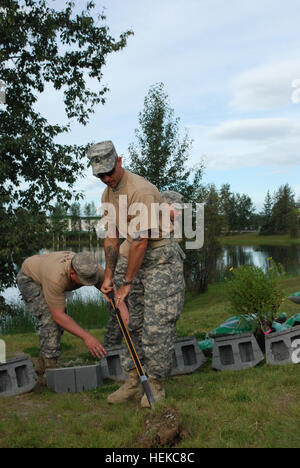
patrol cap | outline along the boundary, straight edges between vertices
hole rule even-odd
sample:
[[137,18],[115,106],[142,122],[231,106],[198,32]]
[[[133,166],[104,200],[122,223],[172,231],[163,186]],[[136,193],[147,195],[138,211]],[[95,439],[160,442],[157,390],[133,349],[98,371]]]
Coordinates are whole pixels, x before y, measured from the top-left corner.
[[82,284],[88,286],[97,284],[99,280],[99,276],[98,265],[95,260],[93,255],[89,253],[78,253],[72,258],[71,265],[79,279]]
[[106,141],[100,142],[90,147],[87,153],[87,157],[90,159],[92,166],[94,176],[97,176],[98,174],[110,172],[113,169],[118,156],[112,141]]
[[[180,208],[184,208],[183,195],[177,192],[173,191],[166,191],[161,193],[161,197],[163,201],[163,202],[172,204],[176,205],[176,204],[180,205]],[[177,207],[175,206],[174,206],[175,208]]]

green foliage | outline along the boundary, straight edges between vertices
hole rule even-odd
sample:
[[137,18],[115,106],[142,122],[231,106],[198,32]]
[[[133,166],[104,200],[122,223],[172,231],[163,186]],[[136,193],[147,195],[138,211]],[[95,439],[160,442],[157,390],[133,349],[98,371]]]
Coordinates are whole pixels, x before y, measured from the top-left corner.
[[[76,298],[68,302],[67,306],[69,315],[82,327],[86,329],[105,328],[108,318],[107,306],[105,301],[101,297],[97,300],[93,299],[89,300],[83,300],[79,298]],[[13,304],[9,306],[5,305],[4,310],[0,301],[0,332],[2,335],[26,333],[34,332],[36,329],[36,320],[27,310],[23,304]]]
[[174,111],[170,106],[168,97],[165,91],[163,83],[159,83],[151,87],[144,101],[144,107],[143,111],[139,113],[139,128],[135,132],[137,142],[130,144],[129,149],[130,161],[129,170],[147,179],[157,187],[160,191],[173,190],[183,194],[186,202],[195,199],[202,174],[203,167],[201,165],[197,168],[189,170],[186,166],[192,143],[189,139],[187,131],[181,137],[179,125],[180,119],[174,117]]
[[[61,204],[79,196],[73,192],[73,185],[84,169],[82,160],[88,146],[64,145],[57,143],[57,137],[70,130],[69,124],[63,125],[51,124],[35,108],[40,94],[51,89],[62,91],[67,120],[74,118],[80,123],[86,126],[89,116],[99,102],[104,104],[108,88],[100,85],[102,77],[102,68],[105,64],[107,55],[125,48],[131,30],[121,34],[119,40],[115,40],[109,33],[109,29],[105,22],[105,16],[100,14],[96,20],[91,14],[96,2],[89,1],[85,10],[78,14],[74,13],[75,3],[68,0],[62,10],[51,8],[47,0],[2,0],[0,12],[0,76],[6,87],[6,104],[0,107],[0,215],[1,226],[0,249],[0,291],[14,282],[14,265],[19,267],[23,257],[37,251],[36,238],[46,231],[44,223],[44,214],[54,199]],[[86,77],[96,80],[98,87],[97,91],[91,91],[87,85]]]
[[299,230],[297,204],[295,201],[295,194],[289,185],[287,184],[280,187],[274,194],[272,198],[268,192],[265,202],[264,210],[265,220],[260,232],[262,235],[279,234],[290,234],[292,238],[296,238]]
[[249,196],[244,194],[235,193],[231,192],[230,185],[225,183],[221,188],[219,193],[220,199],[220,213],[224,219],[224,227],[231,231],[236,230],[241,230],[246,229],[250,227],[253,221],[254,213],[254,207],[252,202]]
[[197,250],[185,250],[186,258],[184,266],[186,285],[188,290],[193,293],[203,293],[207,291],[208,287],[215,279],[217,272],[217,262],[221,254],[222,248],[219,238],[223,224],[223,220],[219,213],[220,207],[220,199],[214,185],[199,188],[199,197],[197,201],[204,204],[205,227],[204,234],[204,244],[202,248]]
[[68,312],[71,317],[81,326],[86,329],[105,328],[109,317],[107,310],[107,304],[100,294],[99,300],[92,299],[90,300],[84,300],[77,298],[68,302]]
[[281,264],[277,264],[273,259],[269,258],[266,271],[259,267],[250,265],[245,265],[241,266],[236,269],[231,268],[231,275],[225,279],[226,283],[226,295],[230,305],[230,312],[234,315],[256,315],[260,325],[267,321],[270,325],[277,315],[279,309],[285,298],[285,293],[279,283],[284,274],[284,270]]
[[48,221],[49,225],[49,229],[52,233],[52,246],[54,250],[60,250],[60,242],[61,238],[65,239],[66,233],[68,226],[67,211],[64,205],[57,202],[54,207],[51,207],[50,212],[50,218]]

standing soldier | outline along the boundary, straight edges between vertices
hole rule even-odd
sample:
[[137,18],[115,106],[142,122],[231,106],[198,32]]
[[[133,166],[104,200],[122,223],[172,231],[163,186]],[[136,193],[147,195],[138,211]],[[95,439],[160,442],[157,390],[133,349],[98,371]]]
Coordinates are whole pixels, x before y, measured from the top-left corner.
[[[174,224],[181,221],[182,208],[184,208],[183,195],[175,191],[165,191],[161,193],[161,199],[164,204],[164,209],[168,210],[170,217],[170,221]],[[122,333],[115,315],[112,308],[108,302],[108,310],[111,315],[107,324],[104,339],[104,345],[106,349],[122,344]],[[126,240],[120,246],[120,254],[125,260],[127,263],[128,252],[128,248],[126,248]],[[116,268],[114,279],[116,284],[122,284],[122,274],[120,278],[120,272],[118,268]],[[185,258],[185,254],[179,245],[182,239],[180,238],[174,238],[178,243],[178,249],[183,262]],[[134,285],[132,285],[129,295],[133,294]],[[184,289],[182,289],[183,298],[182,299],[182,304],[184,301]],[[177,334],[175,329],[174,339],[176,339]],[[126,300],[128,300],[127,296]]]
[[[104,141],[91,147],[87,155],[91,161],[93,172],[107,187],[102,196],[102,203],[107,221],[107,231],[104,245],[106,260],[104,279],[101,290],[105,295],[112,290],[115,282],[117,290],[117,306],[121,305],[127,297],[130,316],[128,328],[138,354],[144,364],[156,402],[166,396],[162,383],[170,374],[172,367],[172,355],[174,347],[174,329],[182,309],[182,293],[184,286],[182,260],[174,242],[169,238],[162,238],[162,222],[160,217],[151,216],[151,206],[161,204],[161,197],[157,188],[145,179],[122,168],[122,160],[117,154],[112,141]],[[139,379],[127,349],[122,358],[122,364],[127,373],[125,383],[115,392],[108,397],[108,403],[121,403],[133,399],[140,398],[142,393]],[[121,235],[126,238],[120,256],[119,239]],[[141,400],[141,407],[150,407],[145,394]],[[118,278],[122,278],[122,282],[116,283],[116,271]],[[114,208],[109,214],[109,206]],[[117,216],[112,217],[113,210]],[[124,196],[126,201],[124,206]]]

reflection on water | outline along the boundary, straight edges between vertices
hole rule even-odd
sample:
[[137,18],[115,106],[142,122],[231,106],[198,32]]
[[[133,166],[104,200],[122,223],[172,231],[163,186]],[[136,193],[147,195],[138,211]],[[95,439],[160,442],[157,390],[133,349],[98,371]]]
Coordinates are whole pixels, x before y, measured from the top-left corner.
[[[265,269],[267,265],[267,258],[272,257],[276,263],[280,262],[283,266],[286,272],[292,274],[300,274],[300,245],[291,245],[289,246],[224,246],[218,264],[218,268],[220,272],[229,267],[236,267],[247,264],[257,266]],[[93,299],[101,296],[101,294],[96,288],[85,286],[74,292],[74,298],[78,297],[84,300],[89,299]],[[96,261],[100,264],[104,266],[105,262],[105,256],[103,247],[94,248],[90,249],[84,246],[80,251],[90,251],[94,254]],[[17,288],[8,288],[3,295],[8,302],[20,302],[19,292]],[[77,248],[67,249],[75,252],[79,251]],[[40,253],[46,253],[46,250],[41,250]]]
[[222,255],[219,262],[219,269],[230,267],[236,267],[247,264],[257,266],[263,269],[267,268],[267,258],[272,258],[277,263],[281,263],[286,273],[295,274],[300,273],[300,246],[296,245],[286,246],[265,246],[257,246],[253,247],[249,246],[224,246]]

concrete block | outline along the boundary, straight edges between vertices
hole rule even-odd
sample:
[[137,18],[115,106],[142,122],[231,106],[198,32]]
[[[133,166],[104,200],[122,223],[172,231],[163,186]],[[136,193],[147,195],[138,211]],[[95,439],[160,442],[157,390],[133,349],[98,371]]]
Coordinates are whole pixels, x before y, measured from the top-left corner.
[[292,295],[288,297],[288,299],[297,304],[300,305],[300,295],[298,292],[299,295]]
[[87,390],[91,390],[101,386],[103,381],[103,377],[101,371],[99,363],[98,365],[85,366],[81,366],[68,368],[50,369],[46,371],[46,376],[47,386],[56,393],[75,393]]
[[264,360],[264,356],[253,334],[243,334],[239,335],[232,335],[217,337],[214,340],[212,367],[217,370],[240,370],[256,366],[259,363]]
[[47,386],[53,391],[57,393],[76,393],[76,388],[75,373],[74,368],[66,368],[52,369],[46,370],[46,378]]
[[172,367],[171,376],[178,375],[193,373],[206,362],[206,359],[203,352],[200,348],[198,343],[195,337],[192,336],[188,337],[176,338],[173,356],[173,363]]
[[101,386],[103,382],[103,377],[101,371],[100,364],[93,366],[74,367],[75,373],[76,391],[78,392],[86,390],[91,390],[97,388]]
[[107,353],[106,356],[99,361],[99,364],[101,368],[103,379],[111,379],[119,381],[125,381],[126,374],[122,367],[121,362],[121,356],[126,346],[114,346],[106,349]]
[[5,397],[18,395],[23,393],[30,392],[35,386],[37,381],[37,377],[32,364],[31,360],[26,356],[20,356],[15,358],[9,359],[4,363],[0,363],[0,395]]
[[274,365],[290,363],[292,362],[292,354],[295,349],[291,346],[295,340],[300,340],[300,325],[294,327],[267,335],[265,337],[266,361],[269,364],[274,364]]

